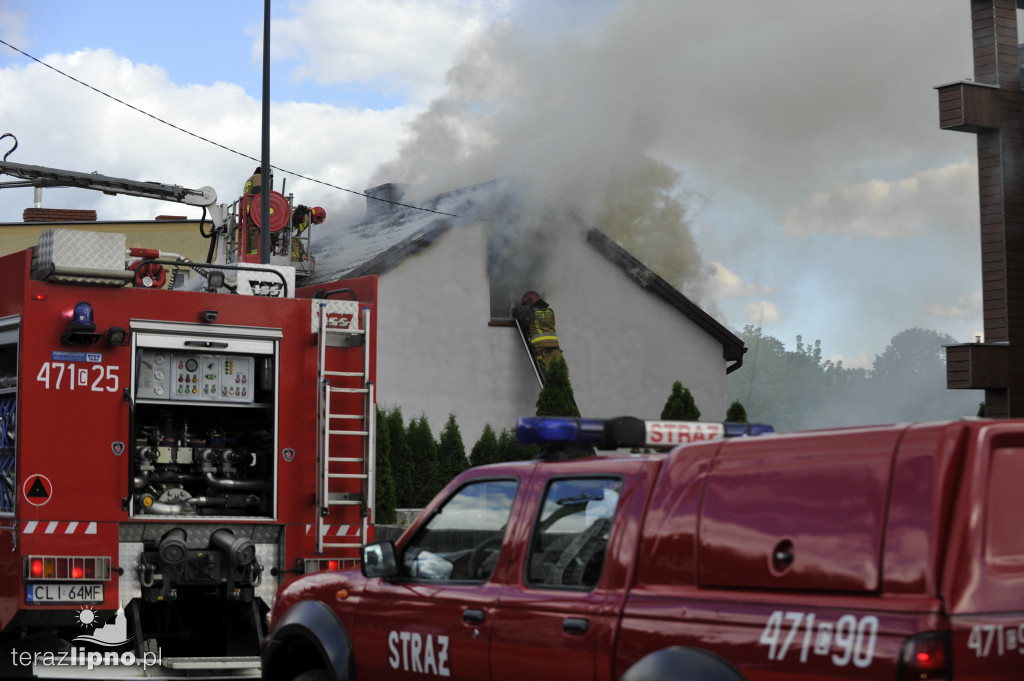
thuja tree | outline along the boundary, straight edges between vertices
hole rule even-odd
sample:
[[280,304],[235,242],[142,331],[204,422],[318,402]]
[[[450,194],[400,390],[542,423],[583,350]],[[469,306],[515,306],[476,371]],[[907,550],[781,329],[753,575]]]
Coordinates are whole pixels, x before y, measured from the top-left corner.
[[726,414],[726,422],[747,422],[748,419],[746,411],[742,404],[737,400],[731,403]]
[[472,467],[498,462],[499,453],[498,440],[494,430],[490,424],[486,424],[480,438],[473,447],[470,454],[469,462]]
[[700,412],[689,389],[684,387],[679,380],[673,384],[671,393],[662,411],[660,418],[666,420],[698,421],[700,417]]
[[442,486],[450,481],[468,467],[465,449],[460,431],[454,414],[450,412],[448,420],[440,434],[437,447],[438,475],[442,482]]
[[378,405],[376,423],[376,476],[375,495],[376,499],[375,522],[381,524],[393,524],[397,523],[395,484],[391,464],[391,443],[386,419]]
[[391,454],[390,459],[392,476],[395,482],[395,488],[396,502],[399,508],[412,506],[415,495],[413,472],[414,466],[412,454],[407,441],[405,424],[401,408],[396,406],[385,411],[383,415],[391,447]]
[[413,488],[413,493],[411,497],[411,505],[418,507],[427,504],[443,485],[438,474],[438,467],[437,446],[425,415],[421,416],[410,421],[407,431],[407,443],[411,452]]
[[498,438],[498,453],[499,461],[518,461],[529,460],[537,457],[539,448],[534,446],[529,446],[518,443],[514,430],[507,429],[503,429]]
[[579,417],[580,413],[574,399],[573,390],[569,378],[569,371],[564,358],[556,356],[552,358],[546,372],[544,386],[540,392],[536,404],[536,416],[554,416]]

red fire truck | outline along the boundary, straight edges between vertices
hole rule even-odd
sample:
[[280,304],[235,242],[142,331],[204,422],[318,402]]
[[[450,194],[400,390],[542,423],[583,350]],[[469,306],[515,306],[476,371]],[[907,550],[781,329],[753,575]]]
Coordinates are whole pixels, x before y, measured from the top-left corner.
[[199,266],[180,256],[152,251],[126,251],[126,235],[56,228],[44,231],[37,247],[0,258],[0,676],[24,675],[155,674],[164,677],[259,676],[259,650],[268,610],[280,585],[301,574],[358,563],[358,548],[373,535],[376,277],[362,277],[317,290],[295,287],[294,268],[228,257],[247,225],[249,211],[217,205],[214,193],[2,162],[0,172],[51,185],[75,186],[210,205],[219,251],[217,261]]

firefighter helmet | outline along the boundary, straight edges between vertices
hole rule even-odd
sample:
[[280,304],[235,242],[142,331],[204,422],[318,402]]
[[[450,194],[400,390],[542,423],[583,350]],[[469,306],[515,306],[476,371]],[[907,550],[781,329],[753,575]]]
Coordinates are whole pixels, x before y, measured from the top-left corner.
[[317,206],[312,209],[311,214],[311,219],[314,224],[321,224],[326,218],[326,211],[321,206]]
[[522,304],[527,306],[531,306],[535,303],[541,298],[539,294],[535,291],[531,290],[523,294],[522,300]]

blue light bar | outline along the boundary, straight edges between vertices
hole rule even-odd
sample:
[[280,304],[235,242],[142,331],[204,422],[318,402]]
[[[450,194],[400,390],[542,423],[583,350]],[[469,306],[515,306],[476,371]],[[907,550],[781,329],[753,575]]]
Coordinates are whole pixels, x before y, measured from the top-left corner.
[[632,447],[667,447],[710,440],[720,437],[751,436],[774,432],[772,426],[765,424],[735,423],[713,423],[682,421],[645,421],[632,417],[621,417],[610,419],[596,419],[553,417],[525,417],[518,420],[516,428],[516,436],[519,443],[526,445],[570,446],[575,445],[609,449]]
[[516,437],[521,445],[544,445],[575,444],[595,446],[603,446],[605,439],[605,420],[593,419],[550,417],[525,417],[519,419],[516,428]]
[[743,422],[724,422],[725,437],[755,436],[775,432],[772,425]]

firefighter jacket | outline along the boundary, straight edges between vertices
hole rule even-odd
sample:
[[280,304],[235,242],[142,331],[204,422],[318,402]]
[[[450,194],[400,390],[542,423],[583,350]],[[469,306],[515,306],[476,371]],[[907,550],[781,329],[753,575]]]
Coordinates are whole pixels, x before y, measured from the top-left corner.
[[559,344],[556,329],[555,315],[553,310],[544,300],[539,300],[534,306],[528,310],[525,321],[528,337],[532,345],[539,348],[558,348]]

